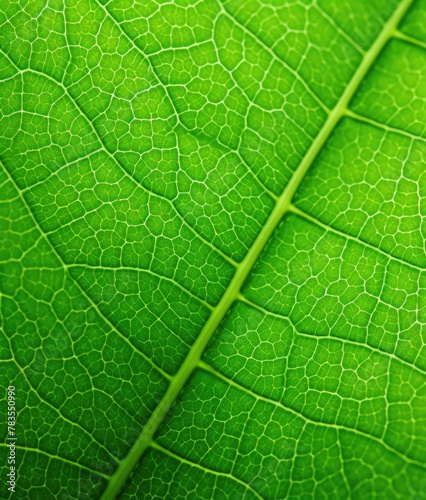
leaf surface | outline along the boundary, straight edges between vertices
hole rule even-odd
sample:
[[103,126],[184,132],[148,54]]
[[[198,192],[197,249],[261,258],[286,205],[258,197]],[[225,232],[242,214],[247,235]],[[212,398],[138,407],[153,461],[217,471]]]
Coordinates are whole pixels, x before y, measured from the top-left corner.
[[[165,2],[122,0],[37,0],[6,2],[0,9],[0,199],[1,209],[0,276],[1,306],[0,353],[2,387],[16,386],[18,498],[198,498],[203,499],[390,498],[425,498],[426,484],[426,228],[426,41],[424,0],[297,1],[219,0]],[[8,461],[8,447],[0,446],[3,465]]]

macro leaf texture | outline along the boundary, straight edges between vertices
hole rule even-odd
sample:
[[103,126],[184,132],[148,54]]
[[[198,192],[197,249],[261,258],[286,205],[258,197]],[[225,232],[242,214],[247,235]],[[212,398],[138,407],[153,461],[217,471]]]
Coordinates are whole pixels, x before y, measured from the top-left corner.
[[2,498],[43,499],[374,499],[426,499],[426,0],[4,0],[0,7],[0,357],[2,390],[15,386],[17,410],[16,493],[6,489],[8,452],[6,416],[1,421]]

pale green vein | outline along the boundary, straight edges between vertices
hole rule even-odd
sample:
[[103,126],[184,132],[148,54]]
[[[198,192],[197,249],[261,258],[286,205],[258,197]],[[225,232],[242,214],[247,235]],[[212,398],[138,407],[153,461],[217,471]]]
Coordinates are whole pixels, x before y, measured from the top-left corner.
[[426,43],[418,39],[405,34],[398,30],[395,30],[393,36],[398,39],[406,42],[421,48],[426,49]]
[[411,370],[415,371],[425,378],[426,374],[426,371],[420,367],[401,358],[390,352],[378,348],[367,343],[359,342],[346,338],[342,338],[332,334],[313,334],[302,332],[297,329],[297,324],[288,316],[273,312],[263,307],[242,295],[239,293],[238,300],[244,303],[248,306],[268,316],[275,317],[282,320],[287,320],[296,335],[304,337],[308,337],[318,341],[325,340],[323,339],[333,340],[342,343],[343,345],[348,344],[358,347],[362,347],[369,350],[371,352],[382,355],[406,366]]
[[[50,453],[34,448],[26,446],[22,446],[16,443],[16,450],[22,450],[29,453],[34,453],[39,454],[44,456],[50,460],[57,460],[61,462],[65,463],[73,467],[75,467],[100,477],[107,480],[108,476],[105,474],[90,468],[86,466],[72,461],[64,457]],[[1,443],[0,442],[0,448],[4,448],[8,445]]]
[[230,14],[221,0],[218,0],[222,13],[244,32],[248,36],[255,41],[271,56],[273,60],[277,62],[288,70],[304,88],[320,107],[328,114],[329,109],[326,105],[307,84],[300,74],[287,63],[283,58],[279,57],[273,49],[268,45],[256,34],[251,31],[242,23]]
[[426,371],[415,365],[401,358],[390,352],[384,351],[378,348],[366,343],[359,342],[346,338],[341,338],[331,334],[325,335],[318,335],[301,332],[296,330],[297,334],[302,337],[310,338],[319,342],[323,340],[330,340],[338,342],[344,345],[352,345],[358,347],[363,347],[374,353],[390,358],[390,360],[401,364],[407,367],[411,371],[415,371],[424,378],[426,375]]
[[347,33],[339,25],[333,17],[317,2],[316,7],[327,20],[342,37],[355,49],[358,53],[365,54],[365,49],[354,39]]
[[1,162],[4,171],[17,192],[19,198],[26,208],[40,234],[45,240],[58,260],[64,270],[72,281],[78,288],[82,294],[97,313],[100,318],[108,325],[110,329],[116,333],[136,352],[158,372],[166,379],[170,380],[170,375],[158,366],[145,354],[134,346],[127,337],[120,332],[113,324],[101,311],[98,306],[84,290],[79,283],[71,274],[67,269],[67,266],[53,244],[50,241],[48,237],[42,229],[38,221],[35,217],[28,203],[16,184],[14,179],[9,172],[5,165]]
[[110,500],[115,498],[134,469],[145,451],[150,444],[155,433],[172,405],[177,398],[188,379],[199,362],[204,350],[218,326],[230,310],[231,305],[237,297],[240,289],[285,213],[289,209],[293,196],[308,170],[344,113],[349,103],[367,72],[368,72],[412,2],[412,0],[404,0],[396,10],[370,49],[365,56],[350,82],[313,143],[277,202],[275,207],[259,235],[238,268],[228,288],[209,318],[178,372],[173,378],[167,391],[145,426],[134,444],[112,477],[105,491],[102,496],[102,500]]
[[353,236],[342,231],[332,226],[332,222],[328,225],[324,223],[293,205],[291,205],[288,210],[318,227],[320,227],[327,232],[330,232],[349,240],[353,241],[378,253],[384,256],[388,259],[397,262],[402,265],[415,269],[416,271],[423,272],[425,269],[417,265],[393,255],[380,248],[369,243],[358,237]]
[[[63,421],[68,422],[71,426],[79,429],[92,440],[99,445],[101,449],[103,449],[114,462],[118,464],[119,460],[105,447],[105,445],[94,436],[90,434],[90,432],[79,423],[71,420],[62,413],[60,409],[56,407],[42,396],[36,389],[31,381],[31,377],[27,376],[25,369],[14,359],[13,360],[15,365],[21,373],[22,375],[37,398],[63,419]],[[31,368],[26,368],[29,370]]]
[[418,135],[413,134],[404,130],[390,126],[354,112],[348,108],[344,115],[359,122],[365,123],[370,125],[376,128],[384,131],[393,133],[404,136],[417,141],[426,142],[426,138]]
[[141,189],[149,195],[161,199],[170,206],[182,222],[182,224],[188,228],[194,236],[202,241],[205,245],[210,247],[215,253],[219,255],[225,260],[235,267],[237,264],[234,260],[219,248],[215,246],[202,235],[195,230],[187,221],[176,208],[173,202],[166,197],[147,188],[134,177],[116,157],[116,152],[110,151],[104,143],[104,139],[98,131],[94,124],[90,121],[81,107],[77,100],[63,84],[48,75],[33,69],[21,70],[21,75],[25,73],[32,73],[43,77],[47,80],[61,88],[65,95],[77,109],[81,116],[85,119],[103,150],[108,156],[119,168],[128,179],[137,187]]
[[316,420],[293,408],[268,397],[263,396],[252,390],[227,377],[206,363],[202,361],[199,364],[200,368],[218,378],[230,386],[244,392],[257,400],[263,401],[283,410],[289,412],[307,422],[315,425],[337,429],[358,435],[376,442],[385,448],[391,453],[396,455],[405,462],[414,464],[423,468],[426,468],[425,463],[407,456],[397,449],[391,446],[380,438],[356,428],[353,428],[338,424]]
[[[116,458],[106,446],[95,437],[91,435],[89,431],[77,422],[72,421],[61,412],[60,408],[56,407],[43,397],[37,390],[26,373],[24,368],[19,364],[15,358],[14,351],[11,345],[11,342],[8,336],[4,335],[8,344],[9,349],[11,356],[11,360],[2,360],[5,361],[11,361],[18,369],[28,384],[30,388],[39,400],[45,404],[65,421],[69,423],[72,427],[76,427],[85,434],[92,440],[98,444],[108,455],[114,462],[119,463],[118,459]],[[0,299],[4,294],[0,294]]]
[[[55,85],[59,87],[85,120],[93,133],[102,149],[108,156],[119,168],[123,173],[133,184],[152,196],[164,200],[174,211],[185,226],[190,230],[192,234],[228,262],[234,267],[237,265],[236,261],[219,248],[215,246],[207,239],[203,235],[199,233],[188,223],[186,219],[176,207],[172,200],[147,188],[135,178],[115,156],[116,152],[111,152],[106,146],[103,138],[93,123],[89,119],[76,98],[75,99],[70,90],[62,83],[49,75],[32,68],[21,69],[2,49],[0,51],[18,71],[18,75],[14,75],[11,77],[21,76],[26,73],[38,75]],[[150,66],[158,81],[159,86],[165,90],[163,83],[159,79],[151,64]],[[171,102],[174,110],[173,102],[166,91],[167,96]],[[22,114],[24,111],[22,106],[18,114]],[[90,152],[90,154],[97,152],[99,149]],[[75,162],[77,160],[73,160],[70,164]],[[37,115],[35,112],[31,114]],[[149,59],[146,60],[150,63]],[[84,158],[90,155],[86,155]]]
[[345,469],[346,462],[344,458],[343,451],[343,447],[341,441],[341,435],[340,437],[341,430],[337,430],[337,435],[336,444],[339,451],[339,456],[341,464],[343,481],[345,485],[347,497],[345,498],[351,498],[351,492],[352,490],[348,480],[348,473]]
[[204,472],[218,476],[228,478],[236,482],[255,495],[257,499],[263,500],[263,498],[249,485],[238,478],[231,474],[218,471],[208,468],[200,464],[195,463],[188,460],[174,453],[160,445],[156,442],[152,440],[150,447],[172,458],[188,465],[192,467],[196,467]]
[[209,303],[203,300],[196,295],[191,292],[175,280],[159,274],[149,269],[145,269],[141,268],[125,266],[116,267],[101,265],[95,265],[75,263],[66,266],[71,269],[76,269],[80,268],[85,269],[107,271],[116,272],[123,271],[127,271],[150,275],[161,281],[167,282],[169,284],[178,288],[187,295],[210,310],[214,309]]
[[[239,145],[235,150],[226,144],[218,140],[214,141],[212,137],[207,135],[206,133],[198,129],[190,129],[187,125],[183,123],[178,113],[172,97],[166,85],[161,82],[162,88],[164,89],[172,107],[178,122],[174,128],[178,141],[181,139],[181,134],[195,138],[198,142],[205,141],[210,143],[215,142],[214,146],[223,153],[223,159],[228,155],[235,155],[241,163],[241,164],[245,166],[249,175],[261,190],[275,201],[277,200],[277,196],[263,183],[243,156],[239,149]],[[178,153],[180,157],[180,151],[178,147]],[[228,71],[228,76],[231,76]]]
[[[186,126],[182,121],[173,99],[169,91],[168,87],[164,84],[150,58],[152,55],[145,54],[141,48],[137,45],[118,21],[109,11],[106,6],[99,3],[99,0],[96,0],[98,4],[103,10],[105,14],[118,28],[126,39],[142,56],[147,63],[155,78],[164,91],[171,106],[178,125],[180,125],[186,133],[196,138],[198,134]],[[209,137],[209,141],[213,141],[219,146],[224,148],[228,151],[236,153],[242,162],[252,174],[254,180],[263,191],[268,194],[274,199],[277,197],[268,189],[254,172],[249,165],[243,158],[238,150],[234,150],[227,145],[221,142],[215,138]]]
[[44,178],[39,181],[27,186],[27,187],[21,189],[22,194],[28,191],[32,192],[31,191],[38,186],[45,184],[48,180],[52,180],[53,178],[57,178],[61,181],[59,174],[73,166],[79,163],[88,160],[89,162],[93,155],[94,156],[105,151],[101,145],[99,148],[92,151],[86,155],[78,157],[68,163],[64,163],[61,167],[56,170],[51,172],[48,176]]

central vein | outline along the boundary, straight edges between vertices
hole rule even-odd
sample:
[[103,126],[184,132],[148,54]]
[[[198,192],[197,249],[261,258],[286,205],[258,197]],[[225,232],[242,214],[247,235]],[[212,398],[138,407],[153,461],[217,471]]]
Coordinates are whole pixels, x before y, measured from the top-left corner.
[[366,52],[361,63],[338,102],[329,115],[323,127],[293,175],[290,181],[276,203],[275,207],[257,238],[244,259],[239,265],[235,274],[222,298],[212,313],[189,352],[184,362],[172,380],[168,389],[131,449],[111,478],[108,485],[100,500],[111,500],[115,498],[134,469],[145,451],[150,445],[154,435],[195,368],[198,366],[201,357],[208,343],[222,320],[228,312],[239,293],[240,289],[275,230],[290,206],[293,196],[321,149],[344,114],[351,99],[368,71],[371,67],[411,4],[413,0],[403,0],[390,19],[368,52]]

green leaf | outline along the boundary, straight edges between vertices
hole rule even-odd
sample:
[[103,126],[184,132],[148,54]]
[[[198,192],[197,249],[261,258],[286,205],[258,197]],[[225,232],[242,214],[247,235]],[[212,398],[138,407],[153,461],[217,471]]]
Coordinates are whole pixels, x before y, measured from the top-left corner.
[[[0,288],[1,296],[0,354],[2,388],[16,387],[16,496],[20,498],[273,499],[408,499],[426,498],[426,0],[272,0],[178,0],[20,0],[0,5]],[[3,401],[1,429],[2,499],[14,495],[7,484],[10,452],[6,405]]]

